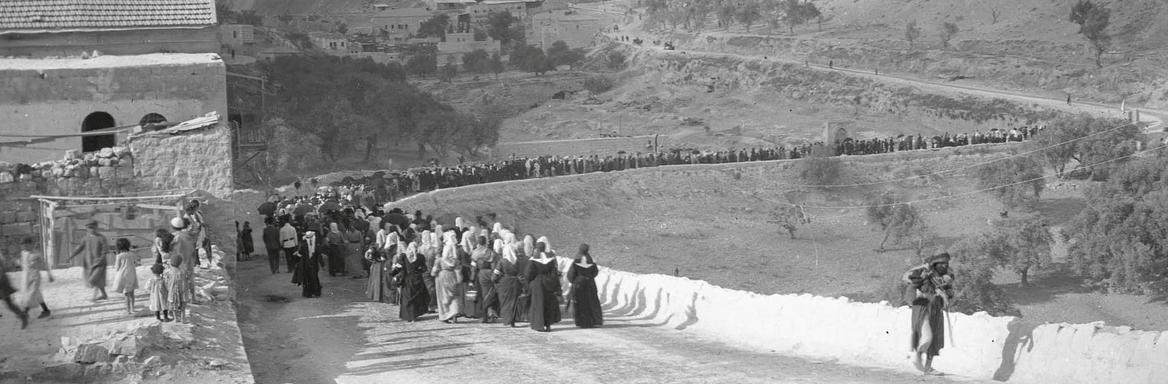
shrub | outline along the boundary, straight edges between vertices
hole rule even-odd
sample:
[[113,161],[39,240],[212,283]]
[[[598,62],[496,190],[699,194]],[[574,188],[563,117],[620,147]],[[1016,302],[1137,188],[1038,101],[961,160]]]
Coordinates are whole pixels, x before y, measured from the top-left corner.
[[614,85],[612,80],[606,76],[600,75],[594,75],[585,79],[583,86],[587,90],[592,94],[597,94],[605,92],[613,88]]

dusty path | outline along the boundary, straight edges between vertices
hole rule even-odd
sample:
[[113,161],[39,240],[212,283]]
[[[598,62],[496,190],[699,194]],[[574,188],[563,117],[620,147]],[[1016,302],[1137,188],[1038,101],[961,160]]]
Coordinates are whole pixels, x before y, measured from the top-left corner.
[[[246,348],[258,383],[369,383],[404,382],[435,383],[532,383],[536,382],[609,383],[878,383],[951,382],[950,378],[854,367],[757,351],[741,350],[682,331],[659,327],[631,318],[609,313],[605,328],[584,330],[571,327],[570,320],[555,327],[552,333],[538,333],[524,327],[511,329],[497,324],[461,323],[453,326],[432,320],[434,315],[427,315],[422,322],[407,323],[397,319],[397,306],[367,302],[363,295],[363,280],[323,276],[324,298],[301,299],[298,288],[289,283],[291,274],[270,275],[265,261],[240,262],[240,317]],[[268,302],[267,294],[289,298],[287,303]]]
[[[663,47],[647,43],[640,45],[617,40],[615,36],[640,34],[656,35],[652,32],[642,30],[640,23],[622,25],[621,32],[608,33],[609,41],[639,48],[674,54],[735,57],[757,59],[765,57],[767,60],[793,64],[805,64],[817,70],[846,72],[851,75],[889,83],[901,84],[932,92],[945,93],[958,93],[981,97],[999,98],[1019,102],[1039,105],[1044,107],[1073,112],[1084,112],[1099,115],[1119,118],[1124,116],[1120,111],[1120,105],[1111,105],[1073,100],[1071,104],[1067,104],[1065,98],[1057,98],[1036,94],[1002,90],[968,80],[962,80],[961,84],[937,82],[902,73],[882,73],[878,75],[871,69],[857,69],[838,66],[830,67],[821,63],[807,63],[801,59],[768,55],[745,55],[712,51],[695,50],[683,47],[675,51],[666,51]],[[1139,107],[1141,114],[1141,121],[1150,122],[1147,133],[1164,132],[1166,127],[1163,122],[1168,119],[1168,111]],[[595,12],[605,12],[604,10],[575,6],[574,8]]]

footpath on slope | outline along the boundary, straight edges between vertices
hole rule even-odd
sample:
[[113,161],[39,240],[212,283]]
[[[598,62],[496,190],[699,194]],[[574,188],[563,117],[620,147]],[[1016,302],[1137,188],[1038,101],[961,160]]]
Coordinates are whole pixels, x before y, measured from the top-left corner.
[[[100,383],[124,381],[158,383],[252,383],[251,367],[244,356],[233,305],[228,299],[226,272],[217,266],[207,269],[196,268],[196,285],[200,287],[201,304],[189,306],[192,314],[189,324],[159,323],[148,309],[148,292],[143,289],[152,274],[149,270],[152,260],[143,259],[137,270],[139,288],[136,292],[135,315],[126,314],[123,294],[112,292],[114,271],[111,266],[107,271],[107,292],[110,299],[92,302],[92,289],[85,286],[80,267],[53,270],[53,283],[42,276],[43,296],[53,315],[48,319],[37,319],[41,309],[32,308],[28,329],[20,330],[17,318],[6,309],[0,310],[0,336],[0,383],[39,383],[72,382]],[[20,283],[19,273],[10,273],[9,278],[16,284]]]
[[[639,46],[629,41],[620,41],[616,36],[640,33],[655,35],[651,32],[635,29],[628,29],[629,24],[620,32],[611,32],[604,35],[609,42],[622,44],[639,49],[675,54],[718,56],[726,56],[749,59],[764,59],[771,61],[808,66],[821,71],[836,71],[845,72],[851,75],[891,83],[902,84],[936,92],[956,92],[981,97],[997,98],[1040,105],[1044,107],[1071,112],[1101,113],[1111,117],[1127,117],[1120,114],[1120,105],[1109,105],[1091,102],[1072,101],[1071,105],[1067,105],[1066,100],[1026,93],[1000,90],[984,85],[962,85],[925,80],[918,77],[900,73],[882,73],[878,75],[868,70],[861,70],[839,66],[830,67],[821,63],[809,63],[789,58],[766,55],[746,55],[681,47],[674,51],[665,50],[663,46],[656,46],[646,42]],[[1133,106],[1130,110],[1139,110],[1141,114],[1141,121],[1150,122],[1145,133],[1159,133],[1165,131],[1164,120],[1168,119],[1168,111]]]
[[556,381],[578,383],[674,382],[683,383],[849,383],[976,382],[953,377],[931,376],[849,366],[829,361],[817,361],[746,349],[649,322],[643,314],[607,306],[605,327],[594,329],[577,329],[566,319],[549,333],[536,332],[526,327],[510,328],[497,324],[466,323],[446,324],[436,321],[433,313],[412,324],[398,319],[398,306],[368,301],[364,296],[365,280],[321,274],[324,296],[310,299],[300,297],[300,288],[290,283],[291,273],[270,274],[263,256],[238,264],[239,279],[251,283],[240,287],[240,325],[258,383],[315,382],[362,383],[410,382],[425,383],[528,383]]

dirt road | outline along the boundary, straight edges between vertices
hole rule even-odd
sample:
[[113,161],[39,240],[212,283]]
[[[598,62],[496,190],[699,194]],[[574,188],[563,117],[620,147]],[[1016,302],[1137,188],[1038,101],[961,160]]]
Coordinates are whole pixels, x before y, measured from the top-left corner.
[[664,328],[633,319],[609,315],[604,329],[577,329],[568,321],[553,328],[553,333],[538,333],[524,327],[506,328],[497,324],[464,323],[448,325],[433,320],[434,314],[427,315],[422,322],[406,323],[397,319],[397,306],[365,301],[362,280],[323,275],[324,298],[302,299],[287,273],[269,274],[265,261],[240,262],[240,319],[247,353],[258,383],[375,383],[398,382],[437,383],[531,383],[535,382],[610,383],[882,383],[951,382],[950,378],[846,366],[830,362],[808,360],[760,351],[742,350],[683,331]]
[[[646,49],[675,54],[736,57],[757,59],[764,58],[771,61],[795,64],[805,64],[816,70],[846,72],[851,75],[885,82],[905,85],[936,93],[960,93],[979,97],[998,98],[1076,113],[1082,112],[1102,116],[1121,118],[1125,116],[1120,111],[1120,105],[1110,105],[1074,100],[1068,105],[1065,98],[996,89],[970,80],[963,80],[959,83],[933,81],[902,73],[887,73],[881,72],[878,76],[872,69],[857,69],[838,66],[830,67],[821,63],[807,63],[800,58],[757,55],[745,55],[712,51],[703,51],[682,47],[675,51],[666,51],[663,46],[648,44],[639,45],[615,39],[618,35],[641,34],[655,36],[653,32],[644,31],[640,23],[622,25],[620,33],[608,33],[609,41],[621,43],[641,49]],[[1168,117],[1168,111],[1131,107],[1141,111],[1141,121],[1151,123],[1144,132],[1149,133],[1165,132],[1164,122]],[[719,34],[720,38],[734,35],[732,34]],[[598,10],[575,7],[584,10],[599,12]]]

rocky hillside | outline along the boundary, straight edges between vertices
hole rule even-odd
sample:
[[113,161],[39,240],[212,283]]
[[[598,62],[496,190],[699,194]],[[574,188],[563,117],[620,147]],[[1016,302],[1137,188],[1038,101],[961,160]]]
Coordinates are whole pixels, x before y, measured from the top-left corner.
[[[1078,26],[1068,20],[1071,6],[1078,0],[1001,0],[971,1],[945,0],[884,0],[880,1],[818,0],[825,16],[821,30],[813,24],[795,29],[794,35],[788,33],[785,24],[776,30],[759,25],[749,34],[740,26],[668,34],[665,38],[678,41],[682,48],[749,54],[772,55],[824,63],[830,60],[841,66],[913,73],[928,77],[946,79],[962,76],[1003,89],[1038,90],[1054,95],[1071,94],[1077,97],[1117,103],[1122,100],[1157,108],[1168,105],[1168,55],[1168,3],[1161,0],[1102,1],[1111,12],[1111,22],[1107,32],[1112,38],[1112,46],[1103,57],[1104,68],[1097,69],[1086,41],[1078,32]],[[946,22],[955,23],[959,31],[952,39],[949,48],[941,49],[940,26]],[[905,37],[905,26],[910,21],[916,21],[922,34],[911,49]]]

